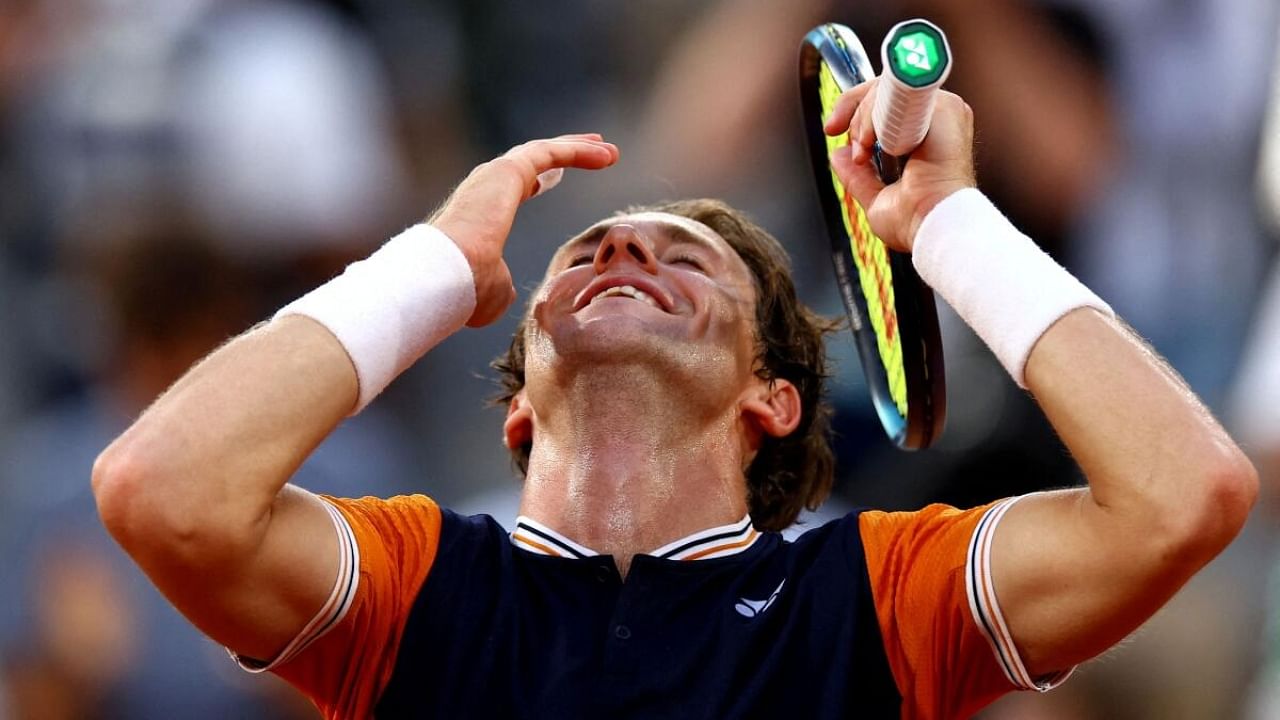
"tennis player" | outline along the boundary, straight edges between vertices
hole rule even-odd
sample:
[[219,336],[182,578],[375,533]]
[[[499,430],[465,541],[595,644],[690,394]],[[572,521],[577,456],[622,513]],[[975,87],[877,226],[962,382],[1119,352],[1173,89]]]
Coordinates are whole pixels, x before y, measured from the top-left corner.
[[361,410],[399,373],[453,332],[495,321],[517,297],[502,252],[517,208],[567,168],[602,169],[618,160],[618,148],[593,134],[532,141],[474,169],[438,213],[194,366],[102,454],[94,468],[93,485],[105,525],[177,607],[251,671],[273,670],[304,691],[328,717],[738,718],[743,716],[965,718],[1008,690],[1045,690],[1134,630],[1238,533],[1256,497],[1254,468],[1177,375],[1116,318],[1105,303],[1036,249],[973,186],[971,113],[960,97],[941,95],[928,137],[896,186],[881,189],[867,163],[872,138],[865,86],[843,96],[827,127],[856,141],[833,161],[882,238],[912,256],[921,274],[977,330],[1017,382],[1032,392],[1088,477],[1088,487],[1012,498],[965,511],[937,505],[907,513],[856,512],[785,543],[776,532],[825,496],[833,474],[822,391],[824,323],[796,301],[784,254],[774,239],[723,204],[697,200],[613,216],[593,225],[557,250],[501,365],[510,394],[503,438],[526,472],[521,516],[510,536],[490,518],[457,516],[424,497],[322,499],[286,482],[341,419]]

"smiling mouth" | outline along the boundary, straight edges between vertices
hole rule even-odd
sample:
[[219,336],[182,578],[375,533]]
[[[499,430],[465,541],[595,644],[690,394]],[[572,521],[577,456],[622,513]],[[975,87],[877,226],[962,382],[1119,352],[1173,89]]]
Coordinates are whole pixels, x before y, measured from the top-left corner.
[[648,293],[631,285],[620,285],[607,288],[594,296],[586,305],[588,307],[595,304],[602,299],[613,297],[622,297],[629,298],[643,302],[656,309],[662,310],[663,309],[656,299]]

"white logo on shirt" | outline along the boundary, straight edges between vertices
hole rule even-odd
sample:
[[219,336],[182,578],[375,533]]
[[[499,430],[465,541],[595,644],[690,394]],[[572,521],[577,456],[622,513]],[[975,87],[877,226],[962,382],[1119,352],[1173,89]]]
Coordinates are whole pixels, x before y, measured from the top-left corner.
[[758,616],[767,610],[773,603],[781,591],[785,583],[785,578],[772,593],[764,600],[753,600],[742,598],[735,606],[735,610],[741,615],[749,618]]

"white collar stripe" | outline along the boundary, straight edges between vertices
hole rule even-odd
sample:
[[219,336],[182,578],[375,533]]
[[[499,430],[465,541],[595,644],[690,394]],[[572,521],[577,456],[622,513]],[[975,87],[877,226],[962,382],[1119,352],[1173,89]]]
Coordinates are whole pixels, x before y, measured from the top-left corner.
[[573,541],[552,529],[523,515],[518,517],[516,523],[517,533],[525,534],[527,539],[543,545],[550,545],[557,550],[554,554],[572,557],[588,557],[600,554]]
[[658,557],[673,558],[684,555],[690,550],[695,551],[709,543],[716,544],[723,541],[732,541],[746,537],[751,527],[749,514],[737,523],[710,528],[682,538],[655,550],[651,554]]
[[[750,516],[746,515],[737,523],[709,528],[677,540],[647,554],[660,558],[678,560],[697,560],[724,557],[742,552],[751,547],[761,535],[752,525]],[[552,529],[525,516],[518,516],[516,523],[516,528],[511,534],[511,540],[516,546],[534,553],[559,557],[580,558],[595,556],[599,553],[575,542]]]
[[689,561],[703,560],[729,556],[741,553],[753,545],[760,535],[754,528],[749,528],[746,537],[737,537],[731,541],[702,543],[676,554],[668,555],[669,559]]
[[563,553],[554,546],[540,542],[525,535],[522,528],[512,533],[511,538],[513,543],[518,547],[537,554],[559,557],[573,557]]
[[693,556],[698,556],[710,547],[738,544],[747,539],[754,532],[749,514],[737,523],[707,529],[668,544],[654,551],[651,555],[671,559],[687,559]]

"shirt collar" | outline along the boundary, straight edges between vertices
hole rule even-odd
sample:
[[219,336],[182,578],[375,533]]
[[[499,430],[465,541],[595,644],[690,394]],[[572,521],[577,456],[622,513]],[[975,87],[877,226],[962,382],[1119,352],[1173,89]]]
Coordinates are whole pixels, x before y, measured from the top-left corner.
[[[741,520],[735,523],[705,529],[669,543],[646,554],[656,557],[675,560],[699,560],[729,556],[745,551],[760,537],[760,533],[754,528],[749,515],[745,515]],[[545,525],[522,515],[517,518],[515,530],[511,534],[511,541],[518,547],[538,554],[570,558],[581,558],[595,556],[600,553],[575,542]]]

